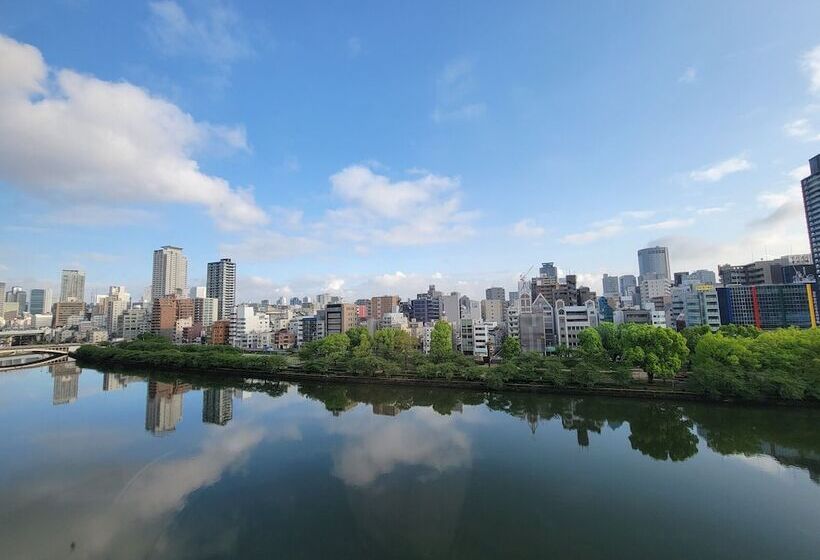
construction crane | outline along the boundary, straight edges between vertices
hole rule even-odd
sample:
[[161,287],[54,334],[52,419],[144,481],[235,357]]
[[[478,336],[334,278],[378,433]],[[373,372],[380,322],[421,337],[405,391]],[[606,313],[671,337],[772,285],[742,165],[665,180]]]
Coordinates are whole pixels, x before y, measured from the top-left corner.
[[528,270],[520,275],[520,282],[525,282],[527,277],[534,267],[534,265],[531,265]]

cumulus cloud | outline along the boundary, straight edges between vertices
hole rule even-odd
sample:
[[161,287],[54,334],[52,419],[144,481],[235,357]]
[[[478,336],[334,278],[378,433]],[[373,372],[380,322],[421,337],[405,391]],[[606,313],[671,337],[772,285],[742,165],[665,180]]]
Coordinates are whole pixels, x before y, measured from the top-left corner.
[[463,57],[447,64],[436,79],[436,104],[432,114],[433,122],[440,123],[451,121],[459,121],[472,120],[483,116],[486,111],[486,104],[472,98],[475,89],[474,62]]
[[533,219],[527,218],[514,223],[511,229],[512,236],[531,238],[543,236],[545,232],[545,229],[537,224]]
[[50,71],[38,49],[0,35],[0,180],[49,202],[86,202],[113,201],[120,204],[146,201],[192,204],[204,207],[221,228],[230,229],[261,225],[268,219],[256,205],[250,190],[231,186],[226,180],[203,172],[192,154],[216,139],[237,146],[245,145],[244,133],[239,130],[198,122],[175,105],[131,84],[109,82],[65,69]]
[[343,207],[329,211],[327,217],[332,224],[337,225],[336,234],[354,242],[372,242],[393,245],[425,245],[462,239],[473,234],[472,224],[478,213],[461,210],[460,179],[432,174],[415,175],[412,179],[394,181],[363,165],[351,165],[330,177],[332,192],[345,203]]
[[752,165],[747,159],[742,156],[736,156],[716,163],[708,167],[690,172],[689,176],[692,180],[700,182],[716,182],[731,174],[750,169]]

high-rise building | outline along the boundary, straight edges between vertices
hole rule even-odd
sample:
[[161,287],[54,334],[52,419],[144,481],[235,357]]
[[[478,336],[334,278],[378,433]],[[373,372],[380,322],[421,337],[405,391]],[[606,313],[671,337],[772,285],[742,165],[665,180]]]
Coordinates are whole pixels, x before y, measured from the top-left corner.
[[392,313],[398,308],[400,299],[399,296],[386,296],[371,297],[368,317],[373,319],[379,321],[385,313]]
[[619,278],[616,276],[610,276],[607,274],[603,274],[602,280],[603,288],[603,296],[617,295],[620,293],[619,282]]
[[486,322],[490,322],[500,324],[504,322],[504,301],[497,299],[486,299],[481,302],[482,319]]
[[206,286],[195,286],[190,288],[189,296],[192,299],[208,297],[207,296]]
[[188,267],[187,258],[182,252],[182,248],[171,246],[165,246],[154,251],[153,258],[152,290],[151,295],[154,300],[170,295],[183,298],[187,290],[187,275]]
[[418,293],[416,299],[411,300],[410,304],[411,308],[411,317],[420,323],[424,324],[428,324],[441,319],[443,313],[442,292],[435,289],[435,285],[430,285],[426,293]]
[[83,302],[85,289],[85,274],[83,271],[66,269],[62,271],[60,298],[60,302]]
[[232,312],[236,304],[236,263],[232,262],[230,258],[224,258],[219,261],[208,263],[207,268],[206,291],[206,296],[210,298],[215,298],[219,300],[218,309],[218,320],[229,319]]
[[632,295],[637,287],[637,279],[634,275],[628,274],[630,275],[623,275],[619,277],[619,281],[620,293],[621,296],[628,296]]
[[85,304],[81,302],[59,302],[54,306],[53,321],[52,325],[54,328],[66,326],[69,318],[77,316],[84,317],[85,315]]
[[638,250],[639,276],[644,277],[653,274],[663,278],[672,279],[668,250],[666,247],[656,246]]
[[11,303],[16,302],[18,305],[18,311],[21,315],[28,310],[27,292],[18,286],[13,286],[5,295],[5,302]]
[[742,265],[723,264],[718,267],[719,275],[721,284],[726,285],[738,284],[749,285],[800,283],[812,282],[815,277],[815,268],[810,254],[804,255],[786,255],[776,259],[758,261]]
[[815,291],[817,291],[817,282],[820,282],[820,153],[809,160],[810,175],[801,181],[801,186],[802,190],[811,252],[815,268]]
[[721,324],[751,325],[764,329],[769,329],[793,326],[805,328],[816,327],[818,323],[811,284],[766,284],[754,286],[732,285],[717,287]]
[[546,263],[542,263],[542,265],[539,269],[539,277],[544,278],[548,278],[553,280],[557,282],[558,278],[558,270],[554,263],[555,262],[548,262]]
[[485,295],[487,300],[499,300],[503,301],[506,299],[505,290],[503,287],[490,287],[485,290]]

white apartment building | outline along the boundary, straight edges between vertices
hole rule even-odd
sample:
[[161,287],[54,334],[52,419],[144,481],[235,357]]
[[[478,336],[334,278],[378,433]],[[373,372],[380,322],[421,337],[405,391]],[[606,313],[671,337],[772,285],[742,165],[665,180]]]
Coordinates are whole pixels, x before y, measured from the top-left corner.
[[255,350],[270,347],[272,342],[272,334],[267,313],[256,312],[252,306],[239,304],[231,315],[229,332],[230,344],[238,348]]
[[151,296],[153,301],[166,295],[176,295],[181,297],[187,292],[187,277],[188,265],[187,258],[182,252],[182,248],[171,246],[165,246],[154,251],[153,258],[152,289]]
[[219,309],[219,302],[216,298],[206,297],[198,297],[194,299],[194,315],[193,320],[194,324],[199,324],[203,327],[209,327],[217,320]]
[[484,300],[481,302],[482,318],[485,322],[493,322],[498,324],[504,321],[504,300]]
[[590,300],[583,305],[566,306],[562,300],[557,300],[555,307],[556,330],[557,332],[559,345],[564,345],[568,347],[573,348],[578,346],[578,334],[586,328],[595,327],[599,325],[597,309],[594,302]]

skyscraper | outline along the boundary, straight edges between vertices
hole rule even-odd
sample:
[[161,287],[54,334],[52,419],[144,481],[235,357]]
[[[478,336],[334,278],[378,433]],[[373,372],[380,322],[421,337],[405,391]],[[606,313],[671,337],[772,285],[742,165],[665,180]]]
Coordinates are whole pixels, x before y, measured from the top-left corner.
[[65,269],[62,272],[60,298],[60,302],[84,302],[85,280],[85,273],[78,270]]
[[236,303],[235,299],[236,287],[236,263],[232,262],[230,258],[224,258],[219,261],[208,263],[207,267],[206,290],[206,297],[218,299],[218,320],[229,319]]
[[486,289],[485,294],[487,300],[499,300],[504,301],[506,298],[505,289],[502,287],[491,287]]
[[820,153],[809,160],[810,171],[810,175],[801,181],[802,190],[811,252],[815,267],[815,277],[820,283]]
[[603,274],[602,280],[603,290],[603,296],[615,295],[619,295],[619,280],[617,276],[611,276],[607,274]]
[[658,277],[672,279],[668,251],[666,247],[657,246],[641,249],[638,252],[639,273],[641,277],[654,274]]
[[169,295],[175,295],[181,297],[185,294],[187,287],[187,258],[182,252],[182,248],[171,246],[163,246],[162,248],[154,251],[153,260],[152,289],[151,295],[153,300]]
[[627,296],[634,292],[637,285],[637,280],[634,275],[628,274],[630,275],[624,275],[619,278],[620,292],[621,296]]
[[539,269],[539,276],[542,278],[548,278],[553,280],[557,282],[558,278],[558,272],[557,268],[554,264],[554,262],[547,262],[542,264],[542,265]]

